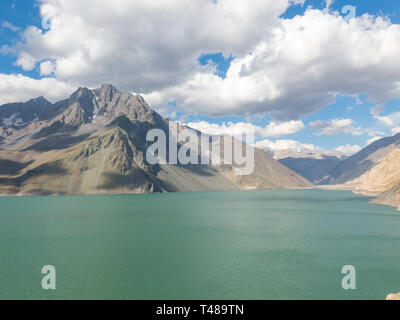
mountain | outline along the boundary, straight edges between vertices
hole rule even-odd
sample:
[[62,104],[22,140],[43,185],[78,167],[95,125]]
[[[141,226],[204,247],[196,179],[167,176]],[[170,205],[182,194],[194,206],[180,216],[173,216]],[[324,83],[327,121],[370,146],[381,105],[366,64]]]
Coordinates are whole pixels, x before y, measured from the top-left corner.
[[292,140],[280,140],[272,141],[268,139],[264,139],[255,143],[255,146],[264,150],[270,154],[276,159],[278,160],[290,158],[299,158],[304,159],[308,158],[313,159],[336,158],[341,159],[346,158],[351,155],[343,151],[335,150],[329,150],[325,149],[309,144],[302,143],[298,141]]
[[318,184],[343,184],[359,177],[371,169],[390,153],[400,147],[400,133],[392,137],[387,137],[374,142],[354,155],[343,161],[330,172],[328,176],[321,180]]
[[[352,189],[354,192],[376,197],[372,202],[390,205],[400,208],[400,133],[391,137],[387,137],[374,142],[354,155],[342,161],[323,179],[317,184],[324,185],[321,187],[326,187],[326,185],[336,185],[336,188]],[[283,162],[301,174],[302,171],[290,164]],[[312,177],[306,174],[303,175],[313,181]]]
[[255,143],[256,147],[263,149],[271,155],[275,159],[279,161],[287,167],[314,183],[318,183],[330,173],[342,160],[347,158],[349,155],[337,150],[326,150],[310,144],[306,144],[292,140],[283,140],[271,141],[266,139]]
[[[17,103],[0,106],[0,194],[78,194],[101,193],[141,193],[181,191],[287,188],[309,187],[312,183],[275,160],[265,151],[255,148],[255,167],[253,173],[247,176],[236,176],[236,165],[217,166],[210,164],[199,165],[161,164],[150,165],[146,160],[146,152],[151,143],[145,140],[147,132],[152,129],[159,129],[166,134],[169,143],[168,131],[171,120],[162,117],[150,108],[141,96],[120,92],[111,85],[107,84],[97,89],[80,88],[67,99],[52,104],[42,97],[22,103]],[[188,141],[176,141],[179,147],[185,146]],[[185,126],[180,126],[178,130],[184,130]]]
[[347,183],[353,186],[353,188],[356,192],[378,197],[372,201],[374,202],[396,206],[400,209],[400,147],[386,155],[378,164],[358,178]]
[[284,165],[292,170],[296,172],[310,181],[317,184],[322,180],[334,169],[341,163],[342,159],[334,156],[324,156],[322,155],[317,158],[307,157],[291,157],[278,160]]

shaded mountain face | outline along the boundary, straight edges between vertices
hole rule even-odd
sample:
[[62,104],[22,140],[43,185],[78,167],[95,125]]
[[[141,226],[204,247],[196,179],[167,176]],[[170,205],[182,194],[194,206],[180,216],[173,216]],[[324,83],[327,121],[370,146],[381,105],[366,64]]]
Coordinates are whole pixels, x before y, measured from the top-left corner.
[[336,157],[325,156],[317,159],[313,158],[293,158],[291,157],[279,160],[282,164],[306,178],[313,183],[318,184],[322,180],[327,177],[328,174],[340,164],[342,160]]
[[[210,165],[178,165],[160,164],[150,165],[146,160],[146,151],[153,142],[146,141],[146,135],[150,129],[160,129],[166,134],[168,146],[169,120],[163,118],[149,107],[142,97],[128,93],[122,93],[110,84],[97,89],[80,88],[68,98],[53,104],[42,98],[34,99],[24,103],[8,104],[0,107],[0,194],[76,194],[99,193],[139,193],[177,191],[223,190],[265,188],[291,188],[311,186],[310,182],[278,162],[262,150],[255,149],[256,161],[254,173],[248,176],[237,176],[233,165],[218,167]],[[178,146],[184,145],[186,141],[179,141]]]
[[394,136],[381,139],[371,144],[356,154],[343,161],[337,166],[323,179],[318,184],[343,184],[359,177],[371,169],[392,151],[400,147],[400,133]]
[[38,97],[40,98],[32,99],[25,103],[14,103],[8,104],[1,106],[0,111],[0,137],[7,137],[11,135],[15,131],[26,127],[33,122],[47,120],[56,115],[57,111],[53,108],[52,104],[42,97]]

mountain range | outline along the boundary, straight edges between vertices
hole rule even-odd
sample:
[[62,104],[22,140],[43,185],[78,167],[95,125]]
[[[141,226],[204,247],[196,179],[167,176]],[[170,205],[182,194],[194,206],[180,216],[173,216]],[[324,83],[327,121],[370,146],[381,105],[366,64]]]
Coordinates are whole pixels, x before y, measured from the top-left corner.
[[[326,185],[346,189],[376,197],[374,201],[400,207],[400,134],[375,141],[359,152],[347,158],[339,155],[289,153],[286,158],[283,151],[280,159],[274,159],[268,152],[253,146],[255,165],[251,175],[237,175],[235,164],[218,166],[211,164],[194,165],[168,164],[149,164],[146,160],[146,151],[152,142],[146,141],[146,134],[152,129],[160,129],[165,133],[169,143],[169,125],[174,121],[163,117],[149,107],[141,95],[120,92],[112,85],[106,84],[97,89],[79,88],[68,98],[54,104],[41,97],[22,103],[13,103],[0,106],[0,195],[86,194],[109,193],[144,193],[186,191],[259,189],[294,188],[309,188],[315,185]],[[178,130],[191,129],[177,122]],[[175,141],[179,147],[184,146],[188,141]],[[200,132],[192,129],[200,138]]]
[[326,155],[318,155],[317,157],[313,157],[305,155],[301,156],[291,157],[279,159],[280,162],[289,168],[306,178],[314,184],[318,184],[322,181],[327,178],[330,173],[338,166],[341,164],[342,160],[346,159],[346,157],[341,157]]
[[350,189],[356,192],[377,197],[372,202],[387,204],[400,207],[400,133],[390,137],[386,137],[372,143],[357,153],[347,158],[342,159],[327,157],[319,158],[306,157],[288,158],[280,160],[283,164],[305,177],[317,185],[333,185],[337,188]]
[[[30,100],[24,103],[14,103],[0,106],[0,194],[23,195],[121,193],[143,193],[185,191],[251,189],[296,188],[313,186],[309,181],[274,159],[267,152],[254,147],[255,165],[253,173],[247,176],[236,176],[235,165],[216,166],[210,165],[149,164],[146,160],[146,151],[150,144],[146,139],[147,132],[152,129],[160,129],[168,135],[170,121],[151,109],[141,96],[120,92],[112,85],[106,84],[96,89],[80,88],[67,99],[52,104],[43,97]],[[184,145],[186,141],[177,141],[178,145]]]

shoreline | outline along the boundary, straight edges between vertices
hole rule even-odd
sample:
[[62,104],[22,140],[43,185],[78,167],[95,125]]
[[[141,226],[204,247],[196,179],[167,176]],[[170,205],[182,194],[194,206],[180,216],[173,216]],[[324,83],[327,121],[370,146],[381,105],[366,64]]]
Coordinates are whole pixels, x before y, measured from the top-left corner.
[[374,192],[366,190],[361,190],[357,189],[355,185],[347,184],[342,184],[338,185],[327,185],[315,186],[319,189],[328,190],[347,190],[351,191],[355,194],[367,196],[372,198],[370,201],[371,204],[375,204],[389,206],[396,208],[400,213],[400,195],[395,199],[391,200],[390,197],[386,197],[385,192]]
[[[369,201],[371,204],[375,204],[389,206],[396,208],[400,213],[400,196],[398,201],[385,198],[382,193],[363,191],[365,190],[357,190],[354,186],[345,184],[340,184],[338,185],[317,185],[310,187],[287,188],[273,189],[244,189],[241,191],[264,190],[317,190],[346,191],[351,191],[355,194],[367,196],[373,198]],[[157,193],[149,192],[110,192],[88,193],[60,193],[38,194],[0,194],[0,198],[5,197],[50,197],[73,196],[78,196],[115,195],[130,195],[153,194],[181,193],[205,192],[206,191],[212,192],[215,191],[234,191],[232,190],[200,190],[196,191],[186,191],[164,192],[155,192]]]

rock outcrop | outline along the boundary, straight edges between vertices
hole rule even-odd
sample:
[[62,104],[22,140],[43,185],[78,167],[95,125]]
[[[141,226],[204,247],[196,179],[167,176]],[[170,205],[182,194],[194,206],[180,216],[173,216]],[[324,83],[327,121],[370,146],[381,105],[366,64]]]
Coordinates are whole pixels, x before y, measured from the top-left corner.
[[387,295],[386,300],[400,300],[400,293],[396,293],[398,294],[391,294]]

